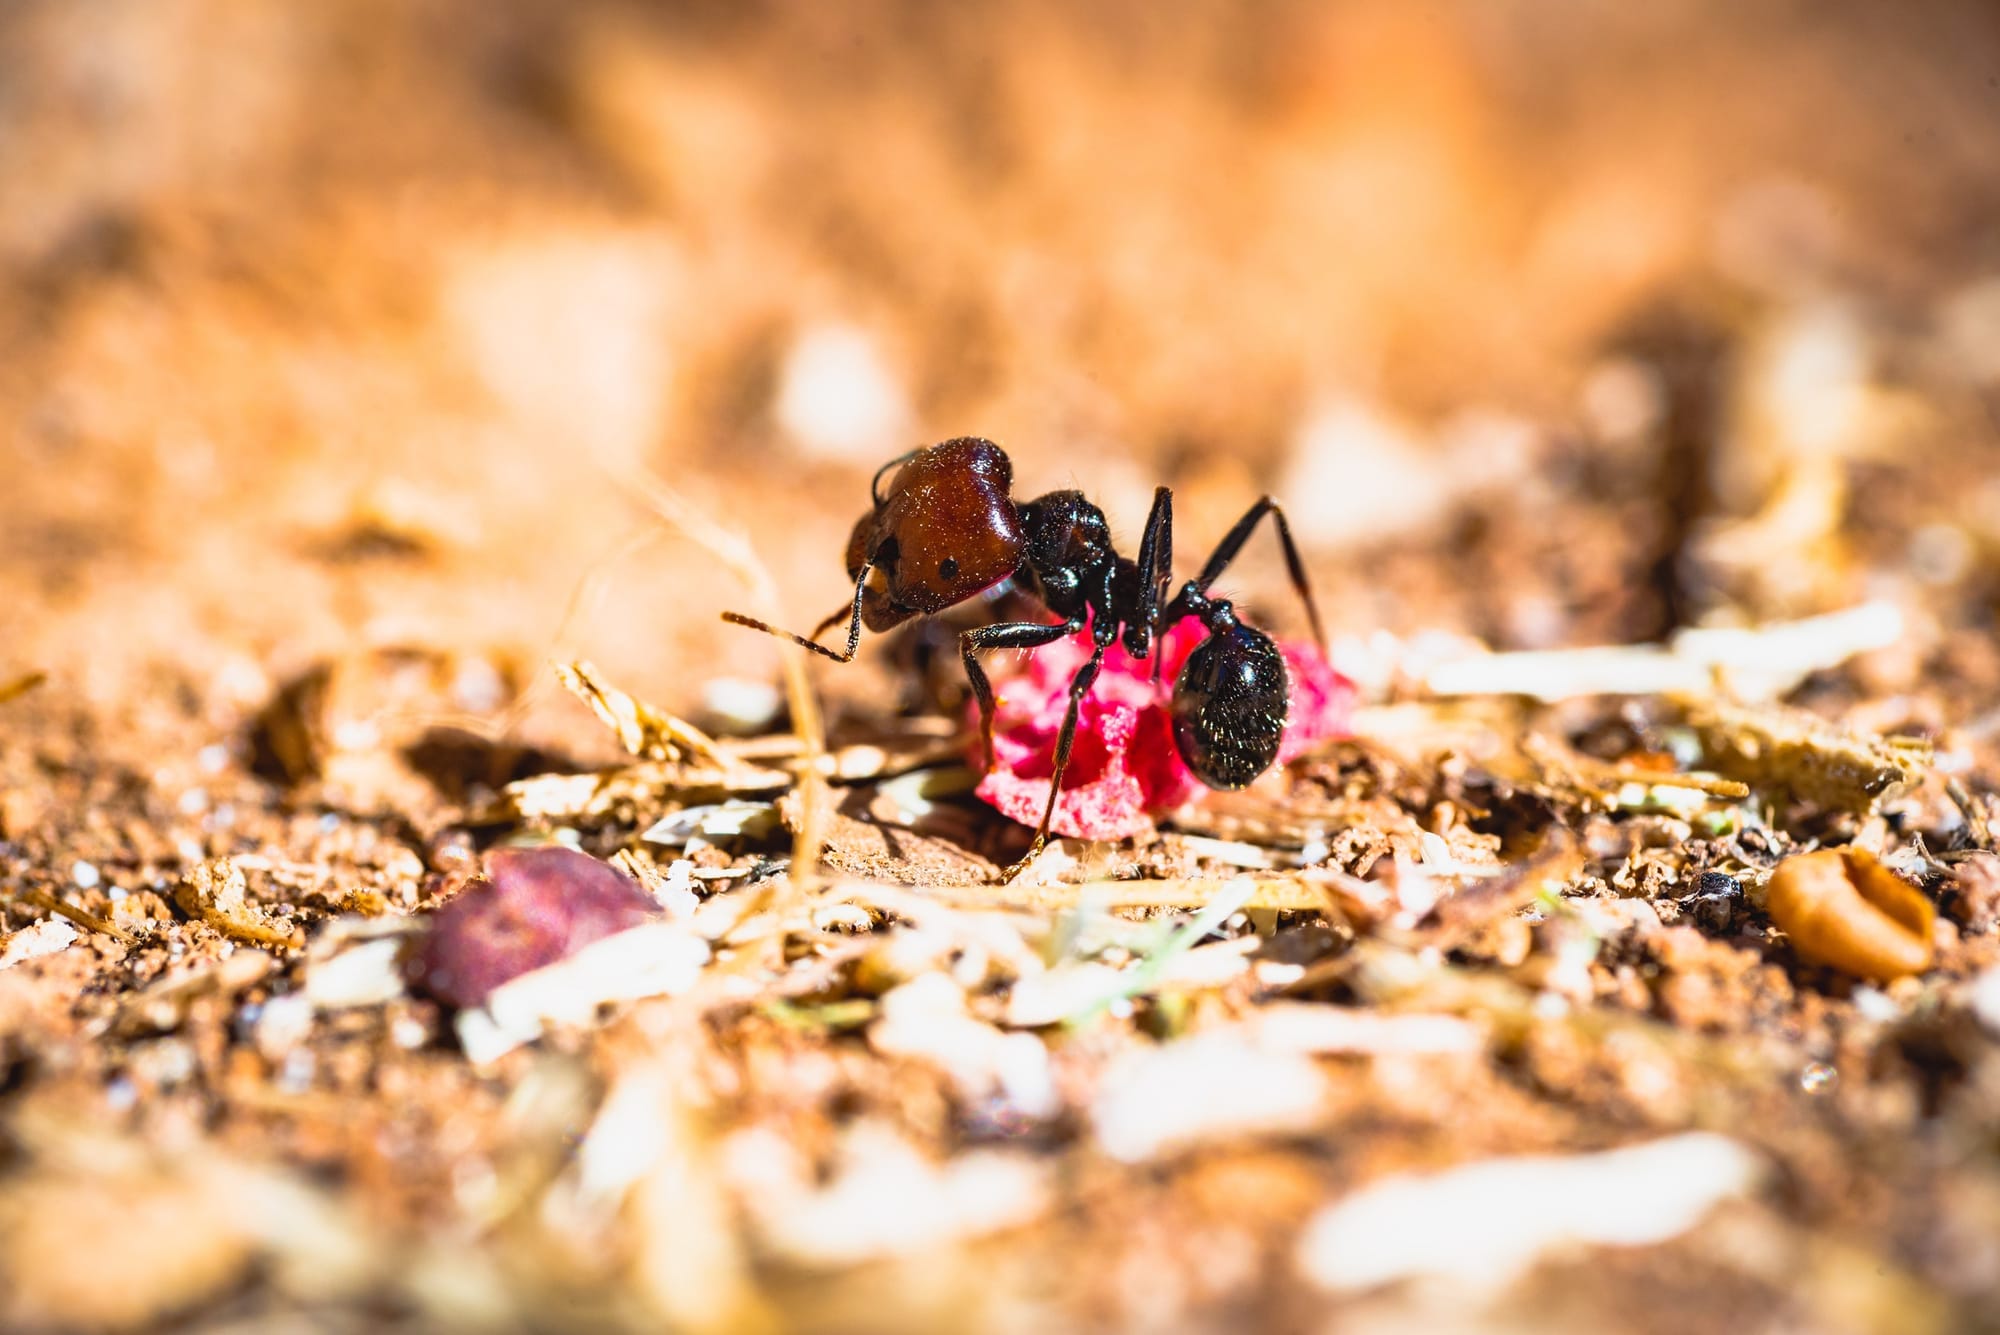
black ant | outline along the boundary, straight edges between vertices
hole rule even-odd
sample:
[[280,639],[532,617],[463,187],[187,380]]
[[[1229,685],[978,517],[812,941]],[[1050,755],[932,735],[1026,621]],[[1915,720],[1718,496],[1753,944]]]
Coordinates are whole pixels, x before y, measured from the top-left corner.
[[[1073,677],[1054,759],[1050,796],[1027,858],[1043,847],[1072,748],[1081,705],[1111,645],[1120,638],[1133,658],[1147,658],[1159,636],[1186,617],[1198,618],[1209,634],[1186,660],[1175,682],[1171,710],[1176,747],[1192,772],[1211,789],[1237,790],[1260,776],[1276,760],[1289,706],[1289,684],[1282,655],[1270,636],[1238,620],[1232,604],[1207,592],[1266,514],[1275,521],[1292,584],[1302,600],[1322,653],[1326,642],[1318,610],[1283,512],[1268,495],[1255,503],[1223,538],[1200,573],[1171,598],[1171,490],[1158,487],[1135,562],[1116,553],[1103,512],[1076,490],[1056,491],[1023,503],[1012,499],[1012,464],[998,444],[967,436],[911,452],[885,464],[871,482],[872,507],[855,526],[846,551],[854,598],[803,637],[734,612],[723,619],[779,636],[838,662],[852,662],[864,627],[879,634],[916,617],[933,616],[1011,579],[1062,621],[1008,621],[965,630],[959,638],[962,661],[980,710],[984,764],[993,765],[994,692],[975,655],[986,648],[1033,649],[1091,628],[1095,650]],[[845,650],[828,649],[816,637],[850,617]],[[896,469],[885,494],[881,479]]]

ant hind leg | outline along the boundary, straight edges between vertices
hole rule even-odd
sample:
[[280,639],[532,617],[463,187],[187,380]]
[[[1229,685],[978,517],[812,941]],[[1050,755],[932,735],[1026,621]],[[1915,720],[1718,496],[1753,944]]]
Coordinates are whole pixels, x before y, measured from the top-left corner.
[[1324,656],[1328,643],[1323,624],[1304,566],[1282,509],[1274,499],[1267,495],[1254,504],[1219,543],[1195,583],[1202,594],[1206,594],[1213,582],[1236,557],[1259,521],[1268,514],[1274,520],[1292,586],[1304,604],[1315,640]]

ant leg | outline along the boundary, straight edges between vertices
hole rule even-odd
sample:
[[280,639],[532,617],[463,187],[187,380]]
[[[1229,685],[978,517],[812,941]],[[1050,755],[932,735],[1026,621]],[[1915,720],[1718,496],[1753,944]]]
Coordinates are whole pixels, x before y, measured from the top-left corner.
[[1094,682],[1111,641],[1107,639],[1098,642],[1090,659],[1078,671],[1070,684],[1066,713],[1058,738],[1051,778],[1051,791],[1033,842],[1027,854],[1009,871],[1007,879],[1011,880],[1046,844],[1055,806],[1061,792],[1063,780],[1071,754],[1079,721],[1081,702]]
[[837,652],[818,643],[816,637],[851,613],[844,608],[830,615],[816,626],[810,637],[801,636],[739,613],[725,612],[720,615],[724,621],[767,633],[841,663],[851,662],[855,657],[862,630],[862,615],[865,587],[873,566],[865,565],[857,578],[845,651]]
[[989,679],[974,657],[975,651],[988,648],[1030,649],[1049,644],[1073,634],[1082,628],[1080,623],[1007,622],[974,628],[960,633],[961,658],[980,710],[982,751],[985,769],[991,770],[994,763],[992,740],[995,698]]
[[1255,503],[1220,542],[1195,583],[1201,593],[1206,593],[1213,582],[1237,555],[1258,522],[1268,513],[1275,522],[1292,585],[1304,604],[1315,639],[1323,655],[1327,652],[1327,639],[1318,609],[1302,562],[1282,509],[1274,499],[1267,495]]
[[1136,564],[1139,586],[1139,611],[1148,650],[1153,658],[1153,679],[1158,682],[1161,670],[1161,657],[1157,639],[1171,575],[1172,545],[1172,494],[1169,488],[1162,486],[1157,489],[1152,509],[1143,532]]

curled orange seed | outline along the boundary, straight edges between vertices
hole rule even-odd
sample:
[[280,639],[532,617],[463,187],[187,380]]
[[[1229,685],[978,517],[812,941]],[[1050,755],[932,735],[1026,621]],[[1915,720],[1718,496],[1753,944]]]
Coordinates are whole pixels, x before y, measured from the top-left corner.
[[1934,906],[1915,888],[1895,875],[1864,850],[1848,848],[1799,855],[1784,861],[1772,875],[1767,888],[1765,908],[1773,922],[1786,933],[1800,957],[1881,983],[1929,968],[1933,953]]

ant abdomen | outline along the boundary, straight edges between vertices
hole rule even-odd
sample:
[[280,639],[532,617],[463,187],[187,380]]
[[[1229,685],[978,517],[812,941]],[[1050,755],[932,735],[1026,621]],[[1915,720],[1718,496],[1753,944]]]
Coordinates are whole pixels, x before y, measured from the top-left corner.
[[1177,677],[1171,707],[1177,748],[1190,769],[1206,786],[1223,791],[1243,788],[1267,770],[1277,758],[1288,712],[1289,682],[1282,653],[1270,637],[1225,615],[1190,655]]

